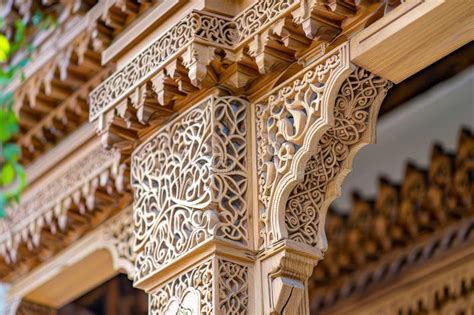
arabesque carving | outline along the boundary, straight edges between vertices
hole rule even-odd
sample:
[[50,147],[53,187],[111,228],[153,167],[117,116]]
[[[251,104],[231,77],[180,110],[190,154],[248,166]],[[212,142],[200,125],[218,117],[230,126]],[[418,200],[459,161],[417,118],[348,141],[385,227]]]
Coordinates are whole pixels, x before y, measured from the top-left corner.
[[246,195],[247,187],[247,104],[244,100],[234,97],[211,97],[184,113],[162,129],[134,152],[132,163],[132,185],[134,189],[134,213],[136,228],[136,247],[139,251],[136,263],[136,282],[210,238],[221,238],[247,246],[249,239]]
[[327,210],[329,194],[329,190],[332,183],[337,180],[337,176],[344,173],[348,163],[360,145],[369,140],[366,136],[371,134],[375,118],[382,100],[385,96],[390,84],[385,80],[362,69],[356,69],[344,82],[336,99],[334,111],[334,125],[321,138],[317,146],[317,151],[306,164],[304,180],[293,189],[287,201],[285,216],[286,226],[290,239],[313,246],[326,246],[319,243],[322,236],[324,227],[325,206]]
[[286,184],[284,177],[292,174],[296,175],[298,165],[295,163],[296,155],[304,151],[308,151],[316,132],[320,133],[326,129],[332,117],[329,106],[335,101],[334,90],[350,69],[348,51],[348,46],[342,46],[308,69],[300,74],[287,85],[279,89],[277,93],[257,103],[257,125],[259,201],[260,221],[263,227],[259,234],[262,238],[260,245],[267,246],[279,239],[285,237],[286,231],[278,231],[279,217],[284,205],[279,199],[283,199],[282,195]]
[[[211,42],[216,46],[220,45],[224,46],[231,46],[237,38],[236,28],[236,24],[229,20],[219,17],[201,12],[194,12],[184,18],[150,46],[136,57],[124,68],[110,77],[94,91],[90,95],[90,119],[95,120],[101,112],[107,109],[115,100],[124,96],[124,92],[150,76],[157,67],[162,64],[164,60],[180,51],[185,51],[186,46],[195,38]],[[192,48],[184,65],[190,68],[197,64],[197,58],[205,58]]]
[[209,315],[213,314],[214,306],[212,298],[213,280],[213,261],[209,260],[200,264],[169,282],[150,295],[149,300],[149,314],[154,315],[197,314],[202,314]]
[[[367,3],[340,2],[322,3],[304,0],[290,0],[280,1],[266,0],[257,2],[232,19],[222,15],[197,11],[193,12],[173,26],[154,42],[97,88],[90,95],[90,121],[98,121],[98,132],[108,132],[116,114],[112,109],[122,104],[127,97],[151,81],[155,85],[155,89],[160,105],[167,106],[183,99],[199,89],[209,88],[219,82],[233,89],[241,89],[258,77],[259,72],[263,74],[271,73],[278,66],[289,65],[299,59],[302,64],[309,63],[326,52],[326,47],[347,29],[351,32],[383,14],[383,2],[369,7]],[[352,19],[358,13],[359,17]]]
[[249,293],[248,292],[250,283],[249,282],[249,267],[221,259],[218,260],[219,274],[219,286],[218,290],[219,298],[219,308],[223,314],[248,314],[249,311],[248,306]]

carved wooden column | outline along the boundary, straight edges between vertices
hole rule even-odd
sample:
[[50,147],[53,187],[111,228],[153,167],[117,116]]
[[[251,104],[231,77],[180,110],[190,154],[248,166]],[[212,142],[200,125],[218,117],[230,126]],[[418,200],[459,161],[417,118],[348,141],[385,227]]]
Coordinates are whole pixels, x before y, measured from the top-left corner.
[[248,137],[249,119],[247,102],[240,98],[228,96],[218,97],[212,96],[187,110],[160,130],[134,151],[132,158],[132,185],[134,189],[134,211],[137,257],[135,265],[135,285],[149,293],[149,314],[238,314],[247,312],[252,289],[251,282],[254,256],[251,250],[250,227],[251,223],[248,211]]
[[308,314],[307,280],[327,247],[324,231],[325,214],[330,203],[339,193],[343,178],[350,171],[352,159],[360,148],[374,139],[375,122],[380,105],[391,83],[351,64],[348,44],[344,44],[309,64],[299,73],[250,104],[242,98],[230,96],[213,96],[193,106],[170,122],[134,151],[132,158],[132,185],[134,189],[134,212],[137,258],[135,264],[135,285],[150,295],[150,314]]
[[330,203],[339,195],[342,181],[350,170],[353,157],[362,146],[374,140],[375,122],[380,105],[390,85],[387,81],[351,64],[349,58],[349,45],[342,45],[307,67],[288,81],[257,101],[256,114],[258,193],[258,226],[259,236],[257,262],[258,277],[257,286],[263,297],[263,307],[256,312],[267,314],[309,314],[307,298],[307,280],[327,247],[324,229],[326,211]]

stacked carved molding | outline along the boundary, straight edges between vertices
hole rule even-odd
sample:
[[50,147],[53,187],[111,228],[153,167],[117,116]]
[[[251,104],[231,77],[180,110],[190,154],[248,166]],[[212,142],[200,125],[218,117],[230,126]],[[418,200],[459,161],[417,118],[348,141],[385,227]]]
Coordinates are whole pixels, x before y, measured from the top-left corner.
[[[69,0],[45,2],[31,1],[10,1],[2,13],[7,16],[6,30],[11,26],[15,17],[26,18],[38,10],[45,14],[51,14],[60,22],[58,26],[38,33],[30,39],[38,48],[26,70],[26,81],[12,83],[11,90],[15,92],[16,108],[20,117],[20,134],[17,141],[22,150],[21,162],[26,165],[41,155],[81,125],[87,121],[88,113],[87,99],[89,92],[108,76],[114,68],[113,64],[101,65],[101,53],[125,28],[152,5],[153,1],[105,1]],[[21,58],[21,52],[13,58]]]
[[[325,259],[318,264],[310,281],[310,294],[311,312],[319,314],[338,314],[337,307],[346,300],[362,299],[375,290],[379,290],[391,280],[401,278],[408,271],[429,261],[433,261],[444,253],[474,242],[474,137],[470,131],[462,130],[459,137],[458,147],[454,154],[447,152],[437,144],[433,149],[430,165],[426,171],[409,164],[406,169],[404,180],[399,185],[393,184],[386,180],[381,180],[377,197],[372,200],[366,200],[355,194],[352,208],[349,215],[342,215],[329,210],[326,230],[329,246]],[[396,309],[385,309],[386,314],[425,314],[424,311],[431,311],[435,314],[447,314],[447,309],[452,300],[468,298],[474,303],[474,278],[471,261],[471,272],[464,273],[457,283],[451,284],[449,278],[439,286],[426,291],[413,293],[409,298],[399,302]],[[449,287],[448,292],[443,291],[445,286]]]
[[174,112],[181,112],[186,106],[217,92],[216,87],[233,95],[245,95],[251,100],[257,98],[302,69],[306,65],[330,51],[346,40],[352,34],[368,26],[401,2],[395,1],[311,0],[291,0],[277,1],[257,1],[233,18],[214,13],[195,10],[171,27],[134,58],[97,87],[90,95],[90,120],[95,122],[105,144],[109,147],[115,146],[130,153],[131,142],[146,138],[153,126],[159,125],[170,118]]
[[[16,18],[28,18],[38,10],[56,17],[60,25],[47,31],[35,33],[33,27],[29,25],[28,35],[38,48],[25,71],[25,81],[14,81],[9,88],[15,95],[15,109],[19,114],[20,132],[16,140],[22,150],[21,163],[27,167],[87,122],[89,109],[87,99],[89,92],[107,77],[115,67],[112,63],[101,65],[101,54],[126,27],[153,5],[157,1],[111,1],[66,0],[62,1],[10,1],[2,13],[6,17],[5,32],[12,37],[11,26]],[[96,143],[85,148],[71,148],[74,153],[52,171],[43,169],[49,176],[36,176],[36,180],[30,183],[19,205],[8,211],[8,217],[0,223],[0,278],[5,281],[13,281],[70,244],[131,202],[128,184],[129,172],[116,153],[103,150],[100,142]],[[19,52],[13,59],[20,59],[23,52]]]

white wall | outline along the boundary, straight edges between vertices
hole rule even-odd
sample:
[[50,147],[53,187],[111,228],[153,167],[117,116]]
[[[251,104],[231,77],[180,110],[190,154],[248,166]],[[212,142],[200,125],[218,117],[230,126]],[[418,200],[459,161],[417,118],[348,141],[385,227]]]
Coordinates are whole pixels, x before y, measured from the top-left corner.
[[377,126],[377,144],[367,146],[358,153],[353,164],[353,172],[347,176],[343,185],[342,196],[333,203],[334,208],[344,212],[350,210],[351,192],[357,190],[364,196],[372,197],[376,195],[377,190],[378,176],[385,175],[391,180],[398,182],[402,180],[405,170],[405,165],[408,160],[414,161],[417,166],[428,167],[430,158],[432,146],[436,141],[442,144],[445,149],[453,150],[457,147],[458,133],[462,125],[468,126],[474,131],[474,66],[454,77],[437,85],[381,118]]

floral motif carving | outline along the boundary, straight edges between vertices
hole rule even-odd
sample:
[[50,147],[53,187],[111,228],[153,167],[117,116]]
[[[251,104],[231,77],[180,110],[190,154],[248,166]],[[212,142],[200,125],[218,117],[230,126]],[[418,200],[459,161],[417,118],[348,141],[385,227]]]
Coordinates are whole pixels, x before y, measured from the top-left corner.
[[248,267],[232,262],[220,259],[218,262],[219,268],[219,308],[223,314],[248,314],[248,288],[249,280]]
[[367,141],[367,134],[373,132],[370,128],[383,98],[388,90],[390,83],[386,80],[381,78],[362,69],[357,69],[345,80],[336,99],[334,110],[334,125],[322,136],[317,145],[317,151],[306,164],[304,180],[293,189],[287,202],[285,216],[286,225],[290,239],[313,246],[317,246],[321,233],[323,221],[320,217],[327,206],[328,188],[338,175],[343,173],[346,161],[353,155],[352,151]]
[[154,315],[198,314],[213,314],[212,292],[213,278],[212,259],[205,262],[182,274],[173,280],[167,283],[149,296],[149,314]]
[[349,69],[349,64],[347,52],[347,46],[341,46],[310,69],[301,74],[289,84],[279,89],[277,94],[269,96],[265,103],[258,103],[257,108],[258,178],[259,182],[260,220],[264,227],[261,233],[263,244],[270,244],[275,237],[269,226],[269,210],[272,206],[271,201],[273,201],[280,181],[290,170],[294,161],[295,154],[300,151],[306,140],[310,129],[317,125],[327,123],[327,104],[331,101],[330,92],[335,82],[343,73]]
[[176,54],[186,48],[193,38],[198,38],[207,41],[215,45],[232,46],[237,38],[236,28],[236,23],[225,18],[206,14],[202,12],[195,11],[181,20],[178,24],[174,26],[155,42],[147,48],[131,61],[126,67],[112,75],[90,94],[90,119],[95,120],[99,115],[103,111],[113,103],[124,96],[124,92],[141,82],[155,73],[160,65],[169,57]]
[[136,150],[132,159],[132,184],[134,188],[134,213],[136,229],[136,249],[140,251],[137,258],[135,281],[151,273],[178,256],[190,250],[198,244],[212,237],[222,238],[245,245],[248,244],[246,191],[247,187],[247,150],[246,146],[247,126],[247,103],[237,97],[211,97],[186,112],[173,121]]

